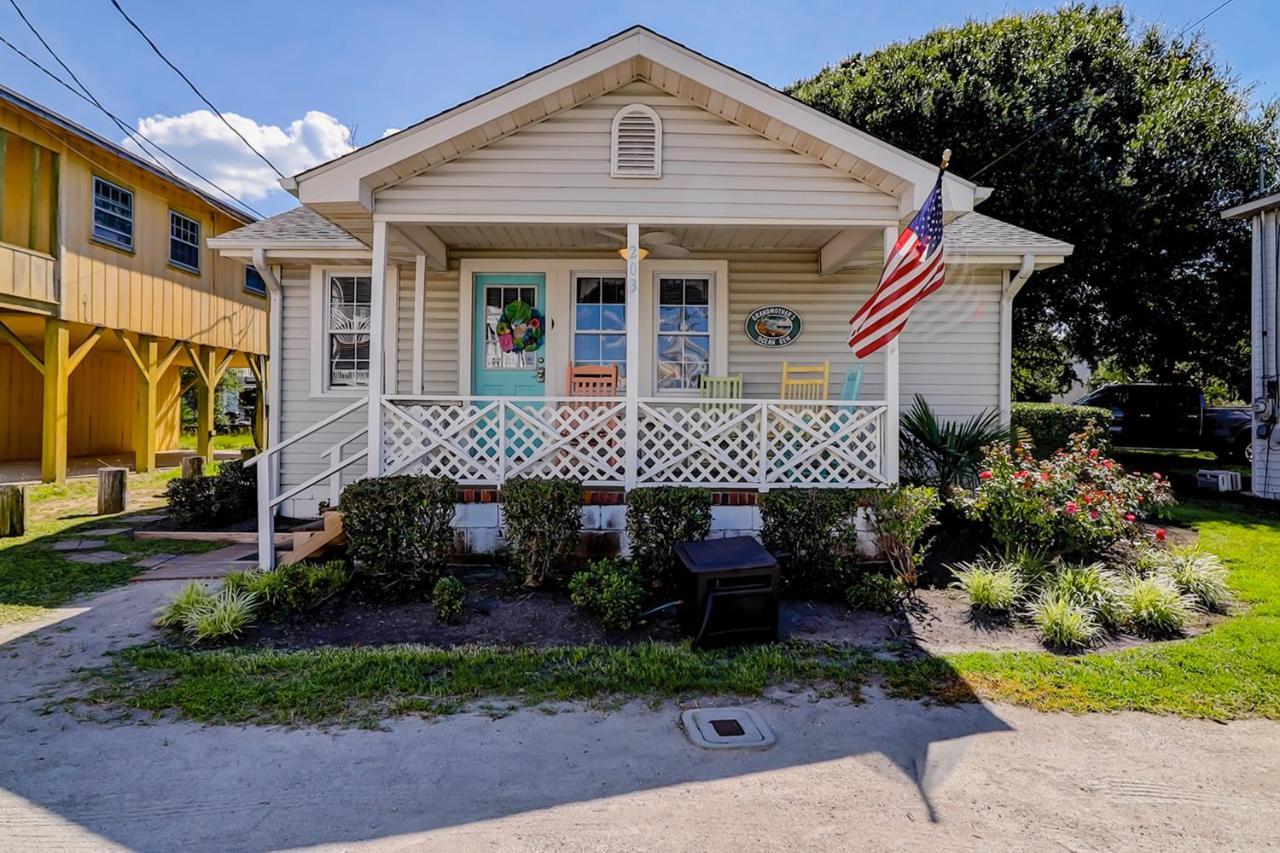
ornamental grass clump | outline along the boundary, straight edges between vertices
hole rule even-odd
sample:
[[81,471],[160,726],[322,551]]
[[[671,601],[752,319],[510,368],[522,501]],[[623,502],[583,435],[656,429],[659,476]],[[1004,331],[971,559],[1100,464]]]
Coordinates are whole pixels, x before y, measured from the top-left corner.
[[1225,612],[1230,604],[1231,595],[1227,580],[1227,569],[1221,559],[1215,555],[1192,549],[1173,549],[1166,551],[1152,548],[1145,561],[1152,571],[1147,573],[1168,578],[1182,595],[1189,596],[1205,609],[1212,612]]
[[216,593],[210,593],[193,581],[186,586],[165,606],[158,612],[154,624],[158,627],[179,632],[192,644],[238,637],[255,619],[259,602],[254,594],[237,585],[225,586]]
[[1181,593],[1172,581],[1166,577],[1155,576],[1146,578],[1136,577],[1130,582],[1124,592],[1123,600],[1128,623],[1136,632],[1157,637],[1175,636],[1184,634],[1194,615],[1195,604],[1194,599]]
[[1028,616],[1039,632],[1043,642],[1050,647],[1071,650],[1084,648],[1095,642],[1102,635],[1102,627],[1088,608],[1074,601],[1068,596],[1061,593],[1046,590],[1031,603],[1028,612]]
[[1122,596],[1119,578],[1100,563],[1082,564],[1062,564],[1046,580],[1044,589],[1050,593],[1060,595],[1087,609],[1104,628],[1113,629],[1123,622]]
[[995,614],[1006,614],[1012,611],[1025,592],[1025,583],[1015,567],[1007,564],[981,560],[970,563],[962,563],[953,569],[955,581],[952,585],[964,591],[973,609]]
[[1174,502],[1168,482],[1158,474],[1146,475],[1131,474],[1102,453],[1103,439],[1099,429],[1089,429],[1072,437],[1067,447],[1044,460],[1036,460],[1024,444],[1011,448],[1003,442],[989,447],[977,487],[970,491],[956,490],[954,499],[968,517],[987,525],[994,541],[1006,556],[1025,547],[1058,556],[1085,557],[1098,554],[1123,538],[1136,536],[1138,515],[1160,515]]

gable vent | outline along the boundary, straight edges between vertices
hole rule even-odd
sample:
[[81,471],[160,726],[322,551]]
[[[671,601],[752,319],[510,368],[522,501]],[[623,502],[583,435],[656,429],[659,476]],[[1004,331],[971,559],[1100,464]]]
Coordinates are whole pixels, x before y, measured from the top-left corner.
[[661,178],[662,140],[661,120],[654,110],[644,104],[632,104],[620,109],[613,119],[611,141],[611,176],[622,178]]

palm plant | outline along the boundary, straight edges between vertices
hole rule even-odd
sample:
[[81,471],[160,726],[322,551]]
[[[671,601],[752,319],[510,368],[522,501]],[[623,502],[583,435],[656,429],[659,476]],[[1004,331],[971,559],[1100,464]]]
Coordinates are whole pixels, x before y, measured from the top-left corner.
[[1009,428],[1002,424],[998,411],[989,409],[962,421],[941,420],[921,395],[916,395],[911,409],[903,415],[901,422],[901,438],[904,472],[909,479],[935,486],[941,495],[948,495],[953,486],[973,487],[981,468],[984,448],[1009,439]]

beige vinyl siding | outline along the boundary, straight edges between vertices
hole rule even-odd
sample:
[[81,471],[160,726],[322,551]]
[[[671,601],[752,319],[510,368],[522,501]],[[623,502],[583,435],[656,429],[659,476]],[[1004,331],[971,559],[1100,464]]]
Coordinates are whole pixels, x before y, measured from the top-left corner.
[[[1265,395],[1264,379],[1274,375],[1276,362],[1276,349],[1280,344],[1276,337],[1263,335],[1263,311],[1270,315],[1268,326],[1274,326],[1280,290],[1276,285],[1278,271],[1276,267],[1277,248],[1276,241],[1280,239],[1280,210],[1269,210],[1258,213],[1252,221],[1253,231],[1252,322],[1251,326],[1253,393],[1258,396]],[[1254,430],[1254,454],[1252,466],[1252,490],[1263,497],[1280,499],[1280,449],[1274,449],[1280,439],[1280,434],[1274,434],[1269,438],[1257,438],[1256,433],[1257,422],[1255,417]]]
[[[440,215],[604,215],[620,217],[672,215],[677,221],[707,216],[764,221],[784,216],[812,219],[898,221],[898,199],[851,177],[838,174],[815,159],[789,150],[755,133],[640,82],[635,82],[376,193],[377,210],[385,214],[429,212]],[[659,114],[663,127],[662,177],[658,179],[612,178],[610,174],[610,125],[618,109],[631,103],[645,103]]]

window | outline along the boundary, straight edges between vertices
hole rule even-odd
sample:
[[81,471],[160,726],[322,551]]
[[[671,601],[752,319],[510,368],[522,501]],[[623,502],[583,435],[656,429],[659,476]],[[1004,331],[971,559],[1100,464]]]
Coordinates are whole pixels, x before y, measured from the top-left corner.
[[505,308],[513,302],[520,301],[537,310],[537,288],[530,286],[497,284],[485,286],[484,365],[486,369],[515,369],[528,370],[536,367],[538,353],[519,351],[504,352],[502,348],[498,327]]
[[93,226],[92,235],[94,239],[131,251],[133,247],[133,193],[95,176],[93,180]]
[[625,277],[584,276],[576,278],[573,361],[575,365],[618,365],[620,379],[625,379],[626,361],[625,310]]
[[709,373],[711,346],[710,321],[710,300],[711,280],[707,277],[660,277],[658,281],[657,370],[657,391],[680,391],[695,390],[699,387],[700,377]]
[[632,104],[619,110],[612,123],[611,142],[611,176],[621,178],[661,178],[662,140],[661,120],[654,110],[644,104]]
[[370,367],[370,329],[372,283],[369,275],[331,275],[328,279],[328,323],[327,330],[329,387],[367,387]]
[[169,259],[172,264],[183,269],[194,272],[200,272],[200,222],[170,210],[170,242]]
[[245,271],[244,290],[250,293],[261,296],[266,296],[267,294],[265,281],[254,266],[246,266]]

